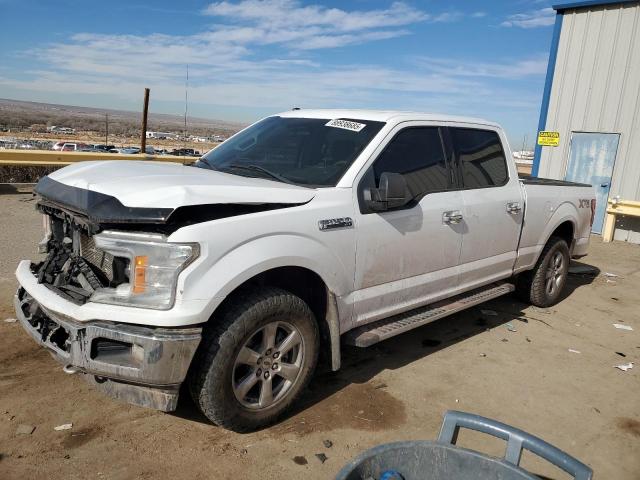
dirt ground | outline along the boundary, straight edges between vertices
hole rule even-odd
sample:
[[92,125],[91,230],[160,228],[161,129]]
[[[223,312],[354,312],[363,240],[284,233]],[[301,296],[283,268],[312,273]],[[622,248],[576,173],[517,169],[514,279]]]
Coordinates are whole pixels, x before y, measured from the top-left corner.
[[[381,443],[409,439],[436,439],[444,411],[454,409],[480,414],[517,426],[550,442],[593,467],[597,480],[640,480],[640,247],[623,243],[603,244],[594,236],[590,255],[581,262],[599,268],[599,276],[571,275],[566,298],[552,309],[535,309],[506,296],[481,307],[495,311],[497,316],[480,313],[480,307],[439,321],[368,349],[345,349],[343,370],[332,374],[324,373],[316,377],[299,408],[276,426],[251,434],[235,434],[209,424],[197,411],[187,395],[182,395],[178,412],[167,414],[119,403],[96,392],[78,376],[66,375],[55,361],[23,332],[19,324],[0,321],[0,479],[239,479],[304,478],[309,480],[332,478],[345,463],[363,450]],[[13,269],[20,258],[34,257],[34,247],[41,236],[40,220],[28,195],[1,195],[0,200],[0,319],[12,317]],[[496,455],[503,454],[504,443],[478,434],[462,432],[459,445]],[[570,478],[531,455],[524,455],[524,466],[549,479]],[[624,373],[613,366],[633,361],[636,367]],[[17,434],[21,424],[36,427],[32,434]],[[54,431],[55,426],[73,422],[72,430]],[[615,329],[613,322],[633,326],[633,331]],[[327,455],[323,464],[315,454]],[[323,443],[326,439],[333,443],[329,449]],[[604,272],[619,275],[608,279]]]

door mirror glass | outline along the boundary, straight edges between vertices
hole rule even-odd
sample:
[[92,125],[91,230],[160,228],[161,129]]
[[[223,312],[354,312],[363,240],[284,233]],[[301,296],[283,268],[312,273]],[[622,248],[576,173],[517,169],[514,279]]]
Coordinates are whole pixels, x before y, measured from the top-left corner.
[[379,187],[365,190],[365,200],[371,209],[377,211],[383,211],[404,206],[411,200],[411,196],[407,184],[406,180],[402,174],[397,173],[383,172],[380,177]]

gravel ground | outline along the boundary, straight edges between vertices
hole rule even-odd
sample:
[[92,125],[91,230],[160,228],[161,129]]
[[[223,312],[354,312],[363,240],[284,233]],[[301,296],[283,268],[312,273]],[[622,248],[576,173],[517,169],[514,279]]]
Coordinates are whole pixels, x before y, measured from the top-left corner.
[[[386,442],[411,439],[436,439],[444,411],[454,409],[485,415],[513,425],[541,437],[592,466],[598,479],[640,480],[640,300],[640,247],[623,243],[603,244],[594,236],[590,255],[581,262],[599,268],[598,276],[571,275],[566,299],[551,309],[535,309],[506,296],[481,307],[497,312],[496,316],[483,314],[477,308],[439,321],[368,349],[346,349],[343,370],[317,376],[296,412],[276,426],[251,434],[238,435],[208,424],[185,394],[176,413],[166,414],[123,404],[103,397],[77,376],[64,374],[58,364],[14,323],[0,322],[0,480],[21,479],[239,478],[254,479],[284,478],[331,479],[348,460],[369,447]],[[19,258],[34,258],[34,248],[41,235],[40,221],[29,195],[0,195],[0,318],[13,317],[11,301],[15,285],[13,270]],[[460,445],[496,455],[503,454],[504,444],[481,435],[462,432]],[[531,455],[524,455],[524,466],[548,479],[570,478]],[[636,367],[624,373],[613,365],[634,361]],[[617,330],[612,323],[632,325],[633,331]],[[70,430],[54,431],[55,425],[74,423]],[[315,455],[322,453],[328,458],[323,464]],[[620,275],[608,279],[604,272]]]

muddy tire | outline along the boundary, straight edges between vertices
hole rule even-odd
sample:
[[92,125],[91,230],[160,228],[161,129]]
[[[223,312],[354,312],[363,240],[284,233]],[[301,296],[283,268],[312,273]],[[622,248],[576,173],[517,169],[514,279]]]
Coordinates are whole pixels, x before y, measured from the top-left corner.
[[255,430],[273,423],[281,416],[300,395],[312,377],[318,359],[319,343],[319,333],[317,323],[308,305],[298,297],[277,287],[240,291],[211,320],[203,332],[203,339],[193,363],[189,384],[192,397],[204,415],[215,424],[234,431],[242,432]]
[[570,259],[569,247],[564,239],[557,237],[551,237],[545,246],[534,268],[519,275],[516,284],[516,292],[519,298],[523,301],[539,307],[548,307],[557,303],[566,284]]

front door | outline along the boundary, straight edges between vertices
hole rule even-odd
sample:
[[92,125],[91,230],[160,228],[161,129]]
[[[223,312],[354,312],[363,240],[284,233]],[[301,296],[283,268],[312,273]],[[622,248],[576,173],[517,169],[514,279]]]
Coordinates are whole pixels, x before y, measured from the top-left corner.
[[595,188],[596,198],[596,210],[592,229],[593,233],[601,233],[603,226],[614,165],[619,141],[619,134],[605,133],[595,133],[573,132],[571,139],[570,157],[565,178],[568,181],[591,184]]
[[[356,324],[362,324],[422,305],[450,295],[458,288],[458,266],[463,226],[457,218],[463,207],[461,192],[456,189],[455,180],[444,150],[442,132],[437,126],[417,125],[398,127],[359,183],[358,190],[359,212],[356,216],[357,235],[355,288],[353,301]],[[414,201],[406,206],[392,211],[376,212],[363,209],[362,188],[379,186],[380,175],[385,172],[403,174]]]

